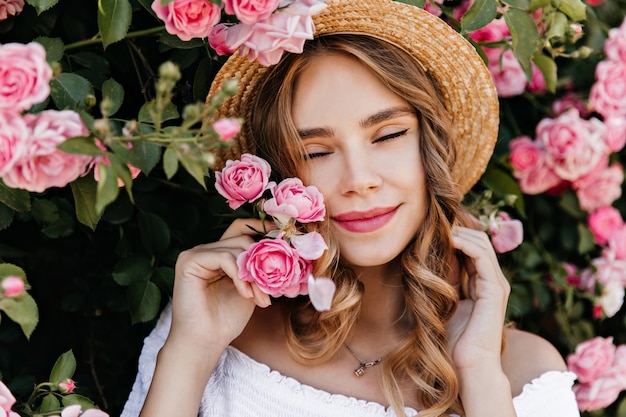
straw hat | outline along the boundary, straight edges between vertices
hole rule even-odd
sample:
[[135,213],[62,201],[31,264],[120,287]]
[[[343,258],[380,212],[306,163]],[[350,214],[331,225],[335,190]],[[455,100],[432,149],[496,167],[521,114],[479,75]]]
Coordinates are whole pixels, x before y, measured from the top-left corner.
[[[498,97],[489,72],[472,45],[442,20],[419,8],[391,0],[329,0],[325,9],[313,17],[317,37],[332,34],[364,34],[389,42],[404,50],[414,57],[436,81],[442,93],[445,106],[452,116],[457,146],[457,160],[452,169],[453,179],[458,183],[460,191],[464,194],[476,183],[484,171],[493,151],[497,137],[499,122]],[[237,93],[225,101],[218,111],[217,117],[243,117],[248,120],[250,100],[259,81],[268,68],[235,53],[227,61],[216,76],[212,84],[209,96],[215,93],[224,81],[233,78],[239,78],[239,89]],[[233,145],[218,156],[218,165],[223,165],[226,159],[237,159],[244,152],[255,153],[254,146],[241,133]]]

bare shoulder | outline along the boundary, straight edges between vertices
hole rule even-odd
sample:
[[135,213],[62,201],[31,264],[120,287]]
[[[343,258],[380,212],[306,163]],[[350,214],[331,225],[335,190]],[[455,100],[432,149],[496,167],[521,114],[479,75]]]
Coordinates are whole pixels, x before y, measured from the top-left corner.
[[556,348],[549,342],[541,337],[528,332],[510,328],[505,329],[506,337],[506,346],[502,358],[502,363],[503,369],[511,384],[511,388],[513,396],[519,395],[525,385],[534,379],[549,371],[567,371],[565,362],[563,358]]

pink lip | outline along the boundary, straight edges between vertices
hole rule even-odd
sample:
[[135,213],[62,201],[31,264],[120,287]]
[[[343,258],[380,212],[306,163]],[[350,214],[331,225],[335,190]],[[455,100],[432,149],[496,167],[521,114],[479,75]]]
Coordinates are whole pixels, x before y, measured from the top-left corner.
[[383,227],[392,219],[396,212],[398,207],[382,207],[364,211],[357,211],[342,213],[331,218],[341,227],[348,231],[358,233],[366,233],[375,231]]

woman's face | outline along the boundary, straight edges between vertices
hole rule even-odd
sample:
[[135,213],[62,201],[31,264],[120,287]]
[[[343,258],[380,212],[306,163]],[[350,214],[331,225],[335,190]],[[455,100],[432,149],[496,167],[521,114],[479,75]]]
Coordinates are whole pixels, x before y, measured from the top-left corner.
[[306,163],[304,178],[305,183],[317,186],[324,196],[332,232],[339,243],[342,259],[349,264],[362,267],[386,264],[394,259],[414,237],[424,218],[426,209],[425,176],[419,152],[418,120],[410,105],[387,88],[363,66],[355,60],[341,55],[331,54],[317,57],[304,70],[295,85],[292,116],[310,158]]

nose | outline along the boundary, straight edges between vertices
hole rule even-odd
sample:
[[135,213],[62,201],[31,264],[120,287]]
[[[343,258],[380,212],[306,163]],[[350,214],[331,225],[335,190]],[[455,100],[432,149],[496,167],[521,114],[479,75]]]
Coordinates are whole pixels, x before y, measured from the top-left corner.
[[341,188],[342,194],[362,194],[374,191],[380,187],[382,183],[382,178],[379,174],[377,165],[366,151],[355,151],[345,154],[343,171],[341,175]]

